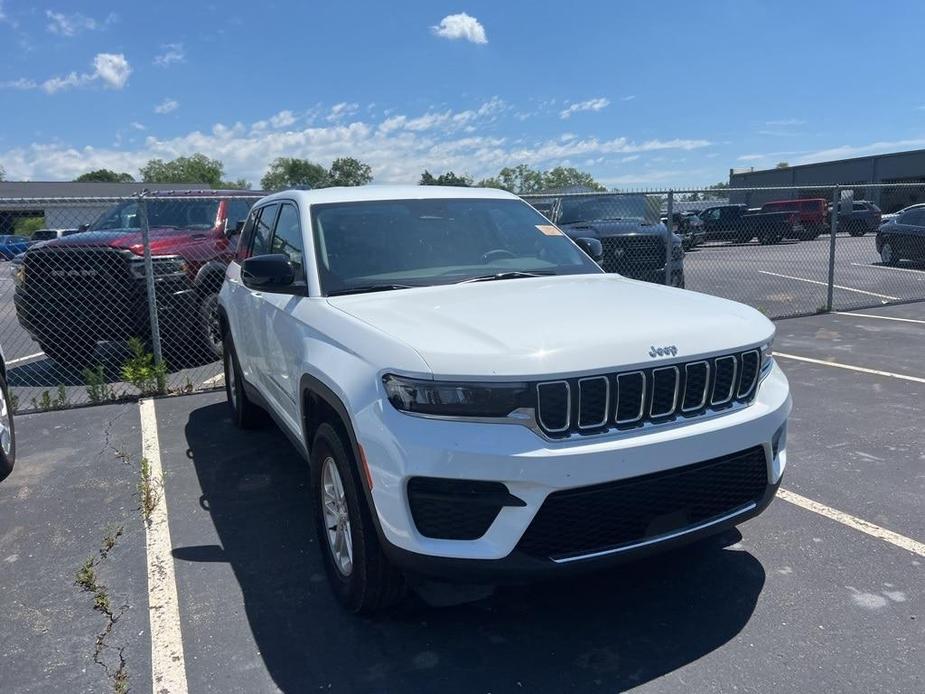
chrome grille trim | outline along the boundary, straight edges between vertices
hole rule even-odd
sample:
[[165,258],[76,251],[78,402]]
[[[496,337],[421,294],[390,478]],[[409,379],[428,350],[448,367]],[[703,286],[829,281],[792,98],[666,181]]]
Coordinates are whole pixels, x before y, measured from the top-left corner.
[[[567,431],[571,425],[571,388],[569,382],[565,380],[551,381],[538,383],[536,387],[537,399],[537,419],[540,425],[549,433],[559,433]],[[557,428],[551,428],[543,421],[542,408],[542,398],[540,394],[541,387],[564,384],[566,391],[566,407],[565,426]]]
[[[577,418],[578,428],[582,430],[592,429],[602,427],[608,422],[609,416],[610,394],[610,379],[606,376],[599,376],[595,377],[587,377],[578,379],[578,414]],[[599,381],[603,380],[605,385],[604,396],[604,405],[603,418],[598,422],[591,424],[581,425],[582,389],[584,383],[590,381]]]
[[718,376],[720,370],[719,367],[720,362],[731,360],[733,370],[728,392],[724,398],[717,398],[716,385],[717,387],[717,380],[716,376],[714,378],[711,401],[711,405],[722,405],[728,403],[732,400],[736,390],[736,384],[738,373],[738,358],[734,355],[727,355],[714,359],[716,375]]
[[682,412],[690,412],[698,410],[705,406],[709,393],[711,369],[709,361],[705,360],[695,362],[685,364],[685,400],[688,389],[688,376],[690,368],[701,364],[705,366],[706,370],[706,375],[704,381],[704,385],[701,399],[695,407],[684,407],[682,401]]
[[[639,421],[644,417],[647,383],[646,374],[642,371],[635,371],[631,372],[623,373],[617,375],[616,383],[617,387],[615,414],[615,422],[617,425],[634,423]],[[620,383],[621,379],[639,375],[642,379],[642,383],[639,407],[638,413],[635,417],[626,419],[619,419],[619,406],[622,395],[622,389]]]
[[745,359],[747,355],[754,355],[756,361],[755,366],[755,374],[747,389],[743,392],[742,388],[747,384],[740,382],[737,393],[737,398],[741,399],[749,397],[757,384],[760,375],[761,365],[761,355],[759,350],[749,350],[739,355],[743,365],[743,378],[744,376],[744,371]]
[[[652,395],[649,408],[649,416],[654,419],[667,417],[672,415],[676,411],[680,384],[680,372],[677,366],[667,366],[653,369],[652,374]],[[674,385],[672,401],[670,409],[664,412],[657,413],[653,411],[655,404],[655,390],[658,380],[658,374],[661,372],[674,372]]]

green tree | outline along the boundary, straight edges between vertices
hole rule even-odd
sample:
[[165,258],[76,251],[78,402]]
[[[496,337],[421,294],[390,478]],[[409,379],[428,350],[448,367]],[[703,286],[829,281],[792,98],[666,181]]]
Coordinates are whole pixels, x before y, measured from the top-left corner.
[[563,167],[559,166],[547,171],[542,174],[542,190],[555,190],[573,187],[584,187],[589,188],[595,191],[606,191],[606,187],[596,181],[590,173],[584,172],[572,167]]
[[327,186],[328,172],[323,166],[305,159],[280,157],[273,161],[265,174],[261,179],[261,185],[264,190],[281,190],[287,188],[309,186],[313,188],[319,188]]
[[166,162],[160,159],[149,160],[145,166],[141,167],[140,172],[143,181],[147,183],[194,183],[205,184],[213,188],[221,186],[224,169],[222,162],[208,157],[200,153],[196,153],[188,157],[180,157]]
[[243,178],[240,178],[233,181],[220,181],[218,188],[225,190],[249,190],[252,186],[250,182]]
[[448,171],[435,177],[426,169],[422,174],[418,185],[433,185],[446,186],[469,187],[473,185],[473,179],[467,175],[457,175],[452,171]]
[[29,237],[37,230],[43,228],[46,224],[43,216],[31,216],[29,217],[20,217],[14,222],[13,229],[13,234]]
[[328,172],[327,181],[327,186],[359,186],[369,184],[372,180],[372,170],[369,165],[351,157],[341,157],[333,161]]
[[789,163],[785,161],[781,161],[776,164],[776,168],[779,169],[786,169],[790,167]]
[[728,196],[729,183],[722,181],[707,187],[707,191],[702,194],[702,200],[719,199],[726,199]]
[[81,175],[74,179],[75,182],[94,182],[117,183],[131,183],[135,181],[134,177],[128,173],[120,173],[107,169],[99,169],[94,171],[88,172]]

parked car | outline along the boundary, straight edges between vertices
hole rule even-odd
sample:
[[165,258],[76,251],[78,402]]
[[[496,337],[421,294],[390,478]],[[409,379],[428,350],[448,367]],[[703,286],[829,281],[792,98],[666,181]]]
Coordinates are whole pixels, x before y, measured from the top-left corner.
[[918,208],[925,208],[925,203],[919,203],[910,205],[895,212],[883,214],[881,214],[881,224],[884,223],[895,220],[897,218],[904,212],[911,209]]
[[57,228],[53,229],[49,228],[47,229],[41,229],[34,231],[31,237],[33,242],[46,241],[52,240],[75,234],[80,233],[81,229],[75,228]]
[[761,244],[777,244],[784,238],[797,238],[802,235],[802,228],[799,221],[799,213],[792,211],[762,210],[753,210],[742,204],[714,206],[704,209],[699,216],[702,221],[705,240],[725,240],[737,243],[747,243],[757,237]]
[[438,580],[490,583],[590,570],[677,546],[741,523],[761,512],[772,500],[786,467],[787,420],[791,407],[788,382],[771,355],[774,324],[752,308],[713,296],[660,287],[602,272],[570,239],[522,200],[497,189],[366,185],[362,188],[280,192],[263,199],[252,209],[220,294],[226,392],[233,422],[245,428],[260,424],[262,411],[269,411],[311,466],[311,514],[332,592],[351,610],[365,613],[397,601],[403,593],[406,573]]
[[29,238],[21,235],[0,235],[0,259],[5,260],[10,260],[15,256],[23,252],[28,249],[32,242]]
[[790,211],[798,213],[798,221],[801,227],[801,234],[799,238],[806,240],[813,240],[821,234],[830,232],[828,200],[822,198],[801,199],[777,201],[766,203],[761,207],[761,212],[779,212]]
[[9,476],[14,468],[16,452],[13,405],[8,386],[6,361],[2,349],[0,349],[0,482]]
[[[682,244],[683,250],[687,251],[703,242],[704,238],[703,223],[697,212],[691,211],[685,211],[672,213],[673,218],[672,231],[678,235],[682,240]],[[667,225],[667,215],[661,216],[661,222]]]
[[883,264],[894,266],[904,259],[913,260],[925,260],[925,206],[913,206],[905,210],[894,220],[880,225],[875,240],[875,246]]
[[[91,364],[97,341],[149,337],[149,328],[139,199],[120,202],[101,216],[87,231],[49,241],[29,250],[12,268],[16,287],[14,298],[18,321],[49,357],[66,366],[81,367]],[[149,194],[146,201],[150,243],[156,284],[161,336],[168,346],[183,347],[186,356],[195,351],[205,357],[220,358],[222,348],[216,313],[218,292],[235,245],[230,237],[238,222],[245,218],[255,197],[252,191],[172,191]]]
[[[858,237],[877,230],[882,222],[882,215],[878,206],[868,201],[854,201],[850,212],[839,211],[837,219],[837,232],[848,232],[852,236]],[[831,215],[831,205],[829,209]]]
[[[667,226],[659,222],[657,208],[647,195],[635,195],[613,195],[562,197],[557,200],[554,221],[571,239],[590,238],[600,241],[604,253],[599,263],[605,271],[618,273],[628,277],[665,285],[666,263],[671,286],[684,287],[684,277],[682,238],[668,231]],[[669,256],[669,237],[671,250]]]

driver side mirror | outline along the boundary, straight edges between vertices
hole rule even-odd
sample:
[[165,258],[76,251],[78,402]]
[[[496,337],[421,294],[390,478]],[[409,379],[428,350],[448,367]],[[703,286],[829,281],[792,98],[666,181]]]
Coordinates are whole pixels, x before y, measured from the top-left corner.
[[603,248],[601,243],[598,239],[586,237],[581,237],[574,240],[576,243],[592,260],[599,264],[603,258]]
[[240,234],[242,231],[245,224],[245,220],[239,220],[232,226],[230,223],[230,219],[226,224],[226,229],[225,233],[228,238],[232,237]]
[[293,264],[285,254],[268,254],[266,255],[253,256],[244,260],[241,265],[241,276],[242,282],[246,287],[256,290],[265,290],[270,292],[294,294],[305,294],[304,284],[296,284],[296,272]]

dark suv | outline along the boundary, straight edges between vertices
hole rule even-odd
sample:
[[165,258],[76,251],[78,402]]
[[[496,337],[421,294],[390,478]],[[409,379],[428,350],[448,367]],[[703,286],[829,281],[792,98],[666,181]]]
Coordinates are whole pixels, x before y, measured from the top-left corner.
[[[141,198],[117,203],[84,232],[43,243],[17,259],[15,302],[18,320],[49,357],[64,365],[78,367],[90,364],[98,341],[123,340],[133,336],[146,339],[150,334],[145,277]],[[232,234],[260,195],[251,191],[173,191],[149,194],[145,199],[161,335],[168,346],[182,346],[185,353],[218,360],[223,351],[216,319],[217,296],[237,238]]]

